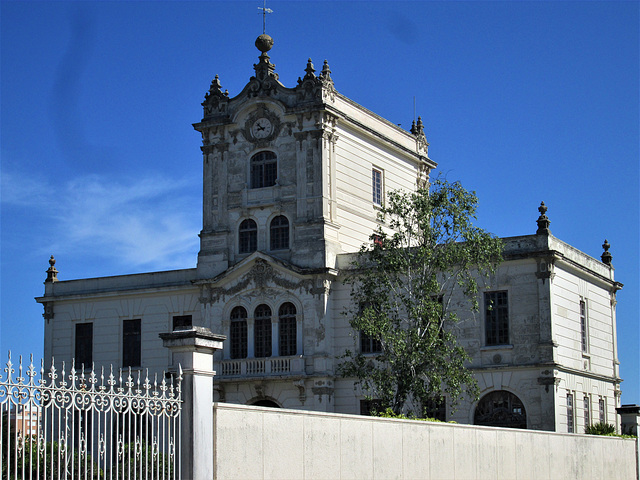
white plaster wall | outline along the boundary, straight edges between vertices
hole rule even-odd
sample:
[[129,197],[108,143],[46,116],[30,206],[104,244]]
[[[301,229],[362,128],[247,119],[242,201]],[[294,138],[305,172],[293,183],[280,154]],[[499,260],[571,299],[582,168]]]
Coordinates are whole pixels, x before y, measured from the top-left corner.
[[75,355],[75,324],[93,322],[93,361],[96,368],[113,366],[116,371],[122,366],[123,335],[122,330],[123,320],[141,319],[141,369],[149,369],[149,373],[160,373],[167,370],[171,363],[170,352],[164,347],[158,335],[172,330],[172,319],[174,315],[192,315],[193,325],[202,325],[200,316],[199,291],[191,286],[166,290],[158,288],[142,292],[131,291],[114,294],[107,293],[79,295],[57,301],[54,307],[54,318],[45,322],[45,348],[44,357],[48,363],[54,357],[57,365],[63,361],[69,366]]
[[214,403],[214,458],[216,478],[232,479],[417,479],[548,479],[571,478],[589,480],[638,478],[636,459],[636,440],[615,438],[436,423],[251,407]]

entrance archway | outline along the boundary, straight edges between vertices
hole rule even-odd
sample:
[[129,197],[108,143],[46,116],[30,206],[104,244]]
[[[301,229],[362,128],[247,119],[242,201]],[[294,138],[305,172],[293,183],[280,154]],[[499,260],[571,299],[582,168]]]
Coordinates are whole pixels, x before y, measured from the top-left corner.
[[527,429],[526,412],[523,403],[516,395],[510,392],[502,390],[487,393],[478,403],[475,410],[474,419],[474,424],[479,425]]

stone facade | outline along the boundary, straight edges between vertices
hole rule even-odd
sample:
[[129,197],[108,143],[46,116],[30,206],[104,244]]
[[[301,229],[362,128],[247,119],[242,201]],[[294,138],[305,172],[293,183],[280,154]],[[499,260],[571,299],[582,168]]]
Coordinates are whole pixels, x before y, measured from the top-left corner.
[[[283,86],[267,53],[272,43],[262,35],[256,43],[261,53],[252,78],[238,95],[230,98],[216,75],[203,102],[203,119],[193,126],[202,136],[203,172],[203,225],[196,269],[78,280],[60,281],[52,257],[43,295],[37,299],[45,308],[45,357],[159,371],[176,368],[171,352],[163,346],[159,334],[191,325],[204,327],[227,337],[222,351],[215,355],[215,401],[343,413],[360,413],[362,396],[353,386],[353,381],[336,376],[337,357],[358,340],[343,312],[350,302],[350,289],[342,281],[351,258],[378,225],[377,210],[386,192],[399,189],[410,190],[428,180],[435,163],[429,159],[426,139],[420,119],[407,132],[336,92],[327,62],[318,76],[310,59],[295,88]],[[536,234],[505,238],[505,261],[482,292],[497,292],[505,302],[506,334],[499,344],[488,345],[484,306],[473,316],[460,298],[458,336],[470,355],[482,393],[480,403],[464,403],[456,412],[446,411],[446,417],[464,424],[499,417],[501,408],[527,428],[582,432],[584,422],[605,421],[616,424],[620,382],[616,349],[615,293],[622,286],[615,281],[607,244],[601,262],[552,237],[543,204]],[[128,352],[139,348],[139,360]]]

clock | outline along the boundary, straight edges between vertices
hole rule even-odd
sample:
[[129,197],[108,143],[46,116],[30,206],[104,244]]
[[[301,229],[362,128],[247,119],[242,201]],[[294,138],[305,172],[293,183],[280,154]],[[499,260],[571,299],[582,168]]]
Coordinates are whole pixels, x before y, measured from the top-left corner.
[[273,130],[273,126],[270,120],[264,117],[260,117],[253,124],[251,128],[251,133],[255,139],[263,139],[268,137],[272,134]]

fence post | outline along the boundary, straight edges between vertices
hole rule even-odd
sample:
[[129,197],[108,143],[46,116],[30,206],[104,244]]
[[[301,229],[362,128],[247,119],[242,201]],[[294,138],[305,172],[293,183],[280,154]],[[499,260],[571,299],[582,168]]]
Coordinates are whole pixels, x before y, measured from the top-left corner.
[[213,401],[213,355],[215,351],[221,349],[225,336],[212,333],[208,328],[195,326],[188,330],[181,330],[160,334],[164,346],[170,349],[173,355],[173,365],[181,365],[183,376],[182,393],[183,403],[181,415],[181,433],[180,471],[182,480],[210,480],[214,478]]

